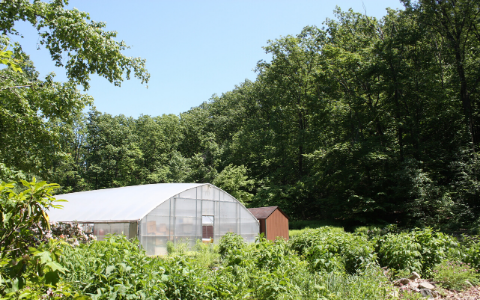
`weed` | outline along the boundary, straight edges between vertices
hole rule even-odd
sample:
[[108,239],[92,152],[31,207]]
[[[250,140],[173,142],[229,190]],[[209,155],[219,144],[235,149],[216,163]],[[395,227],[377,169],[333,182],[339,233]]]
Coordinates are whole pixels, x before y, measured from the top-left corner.
[[458,290],[460,291],[472,285],[475,285],[479,283],[479,275],[475,271],[469,264],[460,262],[444,261],[436,266],[433,271],[434,276],[434,280],[439,283],[443,287],[449,289]]

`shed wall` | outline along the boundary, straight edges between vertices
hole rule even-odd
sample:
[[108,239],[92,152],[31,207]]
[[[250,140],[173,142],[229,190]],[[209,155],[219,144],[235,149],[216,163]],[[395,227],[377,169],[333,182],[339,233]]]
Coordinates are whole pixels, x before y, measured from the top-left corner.
[[266,238],[269,240],[274,240],[278,237],[281,237],[287,240],[289,239],[288,223],[288,219],[277,209],[266,219],[266,233],[267,231]]

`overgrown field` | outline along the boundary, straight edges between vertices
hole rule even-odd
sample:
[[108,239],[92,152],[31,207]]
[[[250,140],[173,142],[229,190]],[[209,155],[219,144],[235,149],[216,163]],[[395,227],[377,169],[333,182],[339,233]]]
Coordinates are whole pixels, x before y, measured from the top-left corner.
[[[170,245],[170,255],[163,257],[148,257],[135,240],[129,241],[123,236],[111,236],[104,241],[93,241],[75,246],[65,243],[56,243],[59,255],[58,264],[66,269],[60,272],[58,281],[44,284],[26,279],[26,286],[16,291],[5,280],[2,285],[2,294],[10,293],[10,297],[18,297],[35,289],[39,292],[46,292],[50,295],[44,298],[54,299],[62,295],[62,299],[279,299],[384,299],[398,297],[392,282],[397,278],[406,276],[415,271],[425,278],[435,279],[438,284],[446,288],[463,289],[470,283],[477,284],[478,270],[480,263],[480,244],[477,239],[463,237],[461,240],[427,228],[400,232],[392,226],[382,230],[359,230],[355,233],[345,232],[342,228],[328,227],[304,230],[287,242],[282,240],[274,242],[261,239],[252,244],[246,244],[240,236],[229,234],[223,237],[218,245],[206,245],[198,242],[194,249],[188,249],[184,244]],[[455,264],[462,267],[450,272],[450,267]],[[400,298],[412,299],[410,295],[399,294]]]

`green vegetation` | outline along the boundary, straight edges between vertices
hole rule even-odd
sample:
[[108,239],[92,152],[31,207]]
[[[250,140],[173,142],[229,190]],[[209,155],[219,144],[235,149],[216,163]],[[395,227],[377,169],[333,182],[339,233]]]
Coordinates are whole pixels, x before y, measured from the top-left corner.
[[[336,20],[328,19],[322,28],[307,26],[297,36],[287,36],[269,42],[265,50],[273,59],[257,63],[257,77],[182,114],[132,118],[101,113],[92,108],[86,115],[82,110],[94,100],[77,90],[78,84],[87,90],[90,74],[99,74],[117,86],[132,73],[144,83],[150,78],[141,59],[123,56],[125,44],[114,40],[116,33],[104,31],[105,23],[91,22],[87,13],[65,9],[63,0],[51,1],[0,1],[0,63],[5,67],[0,70],[0,294],[2,298],[41,299],[197,299],[384,299],[395,290],[390,280],[416,271],[426,278],[434,278],[447,288],[460,289],[478,283],[480,210],[479,201],[480,91],[479,0],[437,1],[403,1],[406,10],[390,11],[381,21],[356,12],[336,10]],[[257,243],[245,244],[239,236],[228,235],[216,246],[197,244],[195,250],[170,243],[167,257],[147,257],[136,241],[128,241],[122,236],[112,236],[99,243],[73,228],[56,228],[73,232],[79,236],[66,241],[51,238],[47,209],[57,206],[51,194],[159,182],[213,182],[249,206],[279,205],[299,231],[292,233],[292,240],[271,242],[260,238]],[[16,34],[15,22],[25,20],[39,30],[39,43],[47,48],[58,66],[65,64],[68,82],[56,82],[53,73],[40,78],[28,56],[18,44],[11,45],[7,35]],[[24,180],[35,176],[58,184]],[[457,238],[442,232],[473,233]],[[22,186],[7,183],[24,179]],[[337,226],[305,229],[327,224]],[[418,296],[404,294],[404,298],[414,299]]]
[[[309,26],[296,35],[269,41],[264,49],[273,59],[257,63],[257,80],[243,82],[233,89],[179,115],[143,116],[135,118],[105,114],[92,109],[85,114],[83,108],[92,103],[92,98],[77,91],[77,83],[88,89],[89,74],[97,73],[118,86],[131,73],[145,83],[149,77],[142,59],[123,57],[124,43],[114,41],[115,33],[103,31],[104,24],[90,21],[87,13],[65,9],[63,0],[50,3],[24,1],[2,1],[0,28],[5,35],[1,40],[0,100],[3,109],[0,115],[0,179],[6,181],[34,176],[61,185],[60,193],[132,185],[168,182],[211,182],[230,193],[248,206],[279,206],[289,217],[294,229],[317,226],[313,220],[352,230],[358,226],[397,224],[405,228],[429,226],[447,232],[463,230],[474,233],[478,232],[480,212],[478,203],[480,166],[478,156],[480,133],[478,54],[480,30],[476,13],[480,7],[478,1],[462,0],[453,5],[446,2],[404,1],[405,10],[391,10],[380,20],[352,11],[335,10],[336,18],[325,21],[323,27]],[[16,20],[25,20],[38,28],[41,44],[48,48],[55,62],[65,65],[69,81],[62,83],[55,82],[52,74],[41,80],[35,70],[34,65],[18,45],[9,45],[8,35],[15,33]],[[306,219],[310,224],[296,223]]]
[[[17,193],[19,185],[3,183],[0,195],[2,214],[0,277],[0,297],[10,299],[36,299],[41,298],[56,299],[235,299],[384,299],[396,294],[392,279],[417,271],[425,278],[432,278],[446,288],[461,289],[479,283],[477,271],[469,265],[479,259],[475,252],[480,248],[478,237],[463,236],[460,240],[429,228],[400,231],[395,225],[365,233],[363,229],[356,233],[345,232],[343,228],[327,226],[315,229],[305,229],[288,241],[282,239],[272,242],[260,236],[255,243],[245,243],[242,237],[231,233],[223,236],[218,245],[198,243],[191,250],[187,243],[169,243],[167,257],[148,257],[137,240],[127,240],[125,236],[110,235],[103,241],[97,241],[84,233],[79,226],[60,224],[49,227],[47,209],[55,206],[51,193],[58,185],[34,182],[23,182],[23,191]],[[12,208],[21,209],[13,214]]]
[[474,285],[478,285],[479,281],[479,275],[476,270],[472,269],[470,265],[461,262],[443,261],[435,267],[434,272],[434,280],[440,283],[444,287],[449,289],[458,290],[462,290],[466,288],[470,287]]

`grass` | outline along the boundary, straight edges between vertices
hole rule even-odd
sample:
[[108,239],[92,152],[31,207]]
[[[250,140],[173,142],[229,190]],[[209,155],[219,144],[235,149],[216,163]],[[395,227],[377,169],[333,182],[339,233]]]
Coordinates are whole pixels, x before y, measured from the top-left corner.
[[[332,222],[324,221],[312,221],[308,220],[310,221],[294,221],[290,223],[289,237],[291,238],[298,235],[302,234],[304,232],[309,229],[314,229],[327,226],[334,227],[340,231],[344,231],[344,228],[338,225],[339,224],[333,225],[332,226]],[[292,225],[293,222],[293,227]],[[297,228],[300,227],[302,228]]]
[[298,230],[308,228],[317,228],[327,226],[339,227],[341,226],[340,222],[333,220],[299,220],[295,221],[289,221],[289,229],[292,230]]

